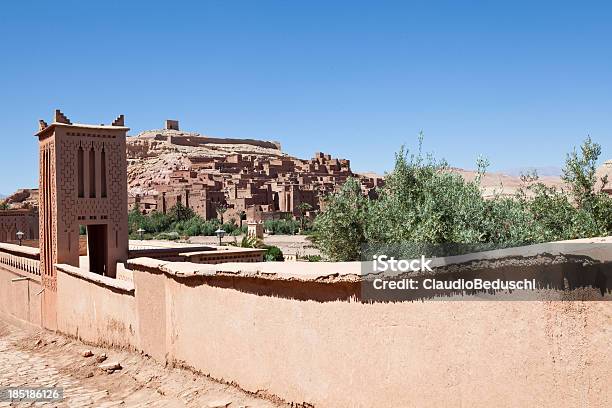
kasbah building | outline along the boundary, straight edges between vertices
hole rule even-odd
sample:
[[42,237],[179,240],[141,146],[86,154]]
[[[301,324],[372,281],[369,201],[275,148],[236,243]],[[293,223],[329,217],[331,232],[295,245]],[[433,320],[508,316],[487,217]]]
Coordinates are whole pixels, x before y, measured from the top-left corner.
[[[25,239],[39,238],[37,247],[0,242],[0,314],[23,323],[73,337],[88,344],[138,351],[160,362],[184,367],[300,407],[383,407],[438,406],[511,407],[520,406],[583,406],[606,407],[612,405],[609,331],[611,291],[599,280],[585,290],[567,286],[567,276],[576,276],[573,263],[554,269],[534,247],[531,262],[542,262],[552,285],[526,299],[513,299],[520,294],[492,294],[469,301],[451,292],[431,301],[424,296],[406,299],[364,298],[369,281],[359,262],[263,262],[263,250],[228,246],[176,244],[162,246],[131,245],[128,236],[128,207],[137,204],[142,211],[167,207],[180,200],[208,219],[210,210],[220,204],[263,218],[279,213],[294,213],[297,204],[307,201],[315,211],[320,209],[319,195],[309,191],[314,183],[324,192],[351,174],[349,163],[320,153],[310,160],[263,160],[243,154],[213,159],[193,157],[192,167],[175,169],[166,175],[172,182],[165,186],[154,180],[139,180],[141,195],[128,198],[128,160],[136,160],[126,140],[128,129],[122,114],[109,125],[74,124],[58,110],[50,124],[40,120],[38,133],[40,173],[37,214],[38,227],[16,214],[11,220],[11,235],[16,227],[30,234]],[[169,122],[154,142],[158,145],[201,144],[190,136],[171,135],[179,131],[177,122]],[[609,264],[612,260],[609,237],[574,250]],[[478,277],[502,274],[537,275],[537,268],[502,269],[489,265],[471,274]],[[523,248],[487,252],[485,264],[527,252]],[[363,177],[364,195],[379,183]],[[148,155],[142,140],[136,140],[141,155]],[[442,257],[444,265],[463,262]],[[81,229],[87,230],[87,242],[80,241]]]
[[[308,208],[308,215],[312,216],[321,210],[324,197],[337,189],[351,176],[360,180],[364,194],[374,194],[375,188],[383,185],[382,177],[359,175],[352,172],[349,160],[334,158],[318,151],[311,160],[302,160],[282,154],[280,143],[249,139],[225,139],[210,137],[203,137],[196,133],[180,131],[178,120],[166,120],[164,129],[144,132],[136,137],[128,139],[127,151],[130,168],[138,169],[138,163],[147,160],[153,150],[191,148],[190,152],[182,161],[174,163],[165,176],[154,180],[150,179],[136,180],[138,175],[129,170],[130,184],[129,209],[135,205],[145,214],[155,210],[164,212],[178,203],[193,209],[198,215],[207,220],[218,217],[217,208],[222,207],[227,210],[226,219],[253,219],[258,221],[286,217],[302,217],[302,208]],[[235,152],[228,154],[215,154],[214,148],[219,145],[236,146]],[[243,153],[246,145],[250,149]]]

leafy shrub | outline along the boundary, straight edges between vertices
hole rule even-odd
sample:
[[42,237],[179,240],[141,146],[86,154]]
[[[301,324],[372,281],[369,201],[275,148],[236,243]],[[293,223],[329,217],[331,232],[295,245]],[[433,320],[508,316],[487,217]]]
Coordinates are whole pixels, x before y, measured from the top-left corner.
[[309,262],[320,262],[322,261],[322,257],[319,255],[307,255],[302,258],[308,261]]
[[299,231],[300,227],[300,222],[296,220],[292,219],[280,219],[276,220],[266,220],[264,223],[264,228],[272,234],[275,235],[294,235]]
[[284,261],[284,256],[280,248],[279,248],[275,246],[266,246],[265,260],[266,262],[279,261]]
[[238,246],[244,248],[264,248],[265,246],[262,240],[255,237],[244,236],[239,245],[236,241],[233,245]]
[[179,233],[173,231],[171,232],[165,232],[161,233],[156,236],[156,239],[161,240],[178,240],[180,237]]

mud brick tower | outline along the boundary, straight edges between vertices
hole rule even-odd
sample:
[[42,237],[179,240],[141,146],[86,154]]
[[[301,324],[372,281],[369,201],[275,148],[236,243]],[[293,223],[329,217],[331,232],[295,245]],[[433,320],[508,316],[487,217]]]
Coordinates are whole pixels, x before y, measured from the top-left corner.
[[115,278],[117,262],[126,262],[128,254],[126,133],[129,129],[124,126],[124,116],[120,116],[110,125],[90,125],[73,123],[60,111],[56,109],[53,122],[48,126],[43,120],[39,120],[39,131],[35,134],[39,139],[40,163],[39,235],[41,270],[43,289],[43,317],[47,327],[54,328],[56,276],[54,264],[66,264],[78,267],[80,261],[79,239],[80,229],[86,229],[87,235],[88,265],[81,265],[92,272]]

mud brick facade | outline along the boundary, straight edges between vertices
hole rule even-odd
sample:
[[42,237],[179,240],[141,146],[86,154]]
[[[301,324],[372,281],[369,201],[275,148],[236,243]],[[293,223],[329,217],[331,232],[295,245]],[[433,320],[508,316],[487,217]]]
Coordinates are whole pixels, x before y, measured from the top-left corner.
[[224,217],[225,221],[233,218],[236,222],[245,216],[251,221],[249,214],[256,210],[258,220],[286,217],[302,217],[301,208],[304,202],[311,208],[308,215],[312,216],[322,209],[323,197],[335,191],[351,176],[360,180],[364,194],[375,195],[375,189],[382,186],[384,179],[352,173],[349,160],[334,158],[328,154],[318,152],[308,161],[281,154],[279,143],[241,139],[220,139],[179,132],[178,121],[167,121],[164,130],[145,139],[140,137],[128,138],[128,157],[132,160],[144,160],[150,155],[144,145],[165,144],[165,148],[180,150],[181,146],[197,147],[219,144],[242,144],[257,148],[276,149],[274,155],[238,153],[214,156],[195,153],[189,154],[181,165],[171,169],[163,181],[149,180],[138,187],[151,193],[131,195],[129,199],[130,209],[136,205],[144,214],[155,210],[165,213],[178,203],[193,209],[197,214],[206,219],[218,218],[217,207],[227,207]]

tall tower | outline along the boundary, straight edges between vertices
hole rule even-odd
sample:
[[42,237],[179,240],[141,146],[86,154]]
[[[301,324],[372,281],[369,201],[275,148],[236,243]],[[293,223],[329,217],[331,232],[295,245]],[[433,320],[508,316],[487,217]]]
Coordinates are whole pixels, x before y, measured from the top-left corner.
[[43,120],[39,121],[39,132],[35,134],[39,138],[40,160],[39,226],[41,271],[43,286],[43,317],[47,327],[54,328],[55,322],[56,264],[66,264],[78,267],[80,262],[79,235],[85,229],[87,233],[88,264],[82,266],[95,273],[115,278],[117,262],[126,262],[128,255],[126,134],[129,129],[124,126],[124,116],[120,116],[110,125],[98,125],[74,124],[60,111],[56,109],[53,122],[48,126]]

